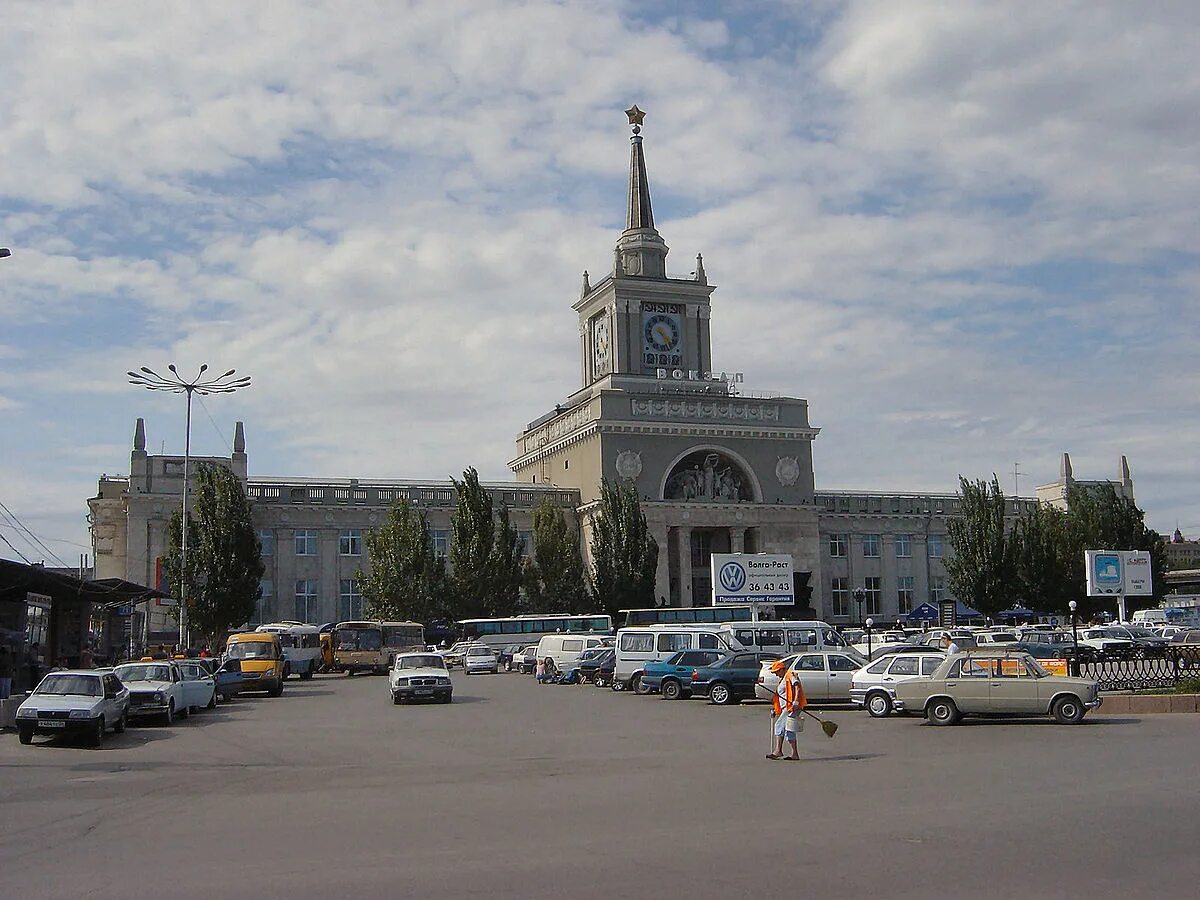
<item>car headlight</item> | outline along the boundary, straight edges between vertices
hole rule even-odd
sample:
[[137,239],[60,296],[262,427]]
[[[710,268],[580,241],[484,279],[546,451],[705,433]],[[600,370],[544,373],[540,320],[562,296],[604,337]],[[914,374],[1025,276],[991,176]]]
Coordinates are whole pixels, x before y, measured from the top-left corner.
[[406,686],[410,684],[410,679],[405,677],[406,678],[397,678],[395,682],[396,686]]
[[154,694],[154,700],[159,703],[163,702],[165,699],[163,692],[157,690]]
[[86,719],[92,717],[92,713],[90,710],[82,709],[72,709],[69,714],[69,718],[74,719]]
[[20,708],[17,714],[17,718],[37,718],[38,713],[36,709],[32,708]]
[[451,684],[451,680],[447,677],[439,677],[436,681],[437,684],[442,685],[447,685]]

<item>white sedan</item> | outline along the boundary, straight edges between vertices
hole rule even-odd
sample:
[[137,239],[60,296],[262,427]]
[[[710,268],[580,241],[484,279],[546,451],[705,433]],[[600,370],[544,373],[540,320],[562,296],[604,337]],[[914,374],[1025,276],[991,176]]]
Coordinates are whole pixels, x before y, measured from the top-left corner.
[[191,709],[185,699],[182,677],[179,668],[172,660],[153,660],[121,665],[115,668],[115,674],[130,691],[129,717],[133,719],[142,718],[159,718],[163,724],[171,725],[176,715],[187,717]]
[[857,706],[864,706],[872,717],[886,717],[893,711],[894,685],[900,682],[920,678],[929,678],[944,659],[945,653],[938,651],[899,653],[878,659],[854,673],[851,684],[850,700]]
[[116,733],[124,732],[128,718],[129,693],[112,672],[98,670],[56,671],[46,676],[17,710],[16,721],[20,744],[30,744],[35,734],[54,736],[84,736],[92,746],[100,747],[106,730],[110,728]]
[[467,648],[462,658],[462,662],[466,675],[482,672],[498,673],[498,658],[492,648],[484,644],[474,644]]
[[442,655],[435,653],[410,653],[397,655],[389,672],[389,687],[393,703],[398,705],[411,701],[427,700],[442,703],[452,703],[453,685]]
[[[852,676],[863,664],[857,656],[838,651],[816,651],[784,657],[784,661],[789,667],[789,671],[799,677],[808,701],[816,703],[844,703],[850,701],[850,688]],[[774,662],[763,662],[754,694],[760,699],[770,699],[773,693],[777,690],[779,679],[770,669]]]

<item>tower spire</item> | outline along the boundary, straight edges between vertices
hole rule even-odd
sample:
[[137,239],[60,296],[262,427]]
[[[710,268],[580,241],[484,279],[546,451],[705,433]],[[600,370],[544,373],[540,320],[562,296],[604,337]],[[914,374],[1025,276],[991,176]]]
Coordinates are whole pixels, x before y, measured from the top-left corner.
[[620,263],[617,274],[661,278],[665,278],[665,258],[669,249],[655,228],[641,134],[642,126],[646,114],[635,105],[625,111],[632,129],[628,193],[627,226],[616,246]]

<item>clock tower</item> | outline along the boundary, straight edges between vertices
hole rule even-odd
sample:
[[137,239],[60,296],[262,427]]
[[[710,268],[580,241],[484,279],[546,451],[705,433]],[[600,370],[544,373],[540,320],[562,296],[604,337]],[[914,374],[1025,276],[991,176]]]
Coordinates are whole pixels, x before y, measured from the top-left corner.
[[612,270],[594,283],[585,271],[576,310],[580,345],[580,387],[551,411],[528,423],[517,438],[516,456],[509,463],[518,481],[575,488],[580,492],[579,520],[585,556],[589,556],[603,481],[619,480],[636,488],[649,529],[659,548],[653,603],[686,606],[711,604],[710,555],[722,552],[791,552],[798,570],[820,582],[811,447],[818,431],[809,424],[807,400],[783,397],[765,399],[740,396],[736,384],[713,372],[710,329],[711,286],[700,255],[691,274],[679,276],[667,272],[667,245],[655,226],[642,135],[645,113],[635,105],[626,111],[631,130],[626,222],[614,249]]
[[636,105],[625,111],[632,127],[626,226],[615,244],[613,271],[593,286],[585,271],[580,299],[573,307],[579,315],[581,346],[581,379],[584,387],[614,376],[659,377],[696,379],[711,368],[709,321],[710,297],[715,288],[707,283],[701,256],[697,256],[695,271],[684,277],[669,276],[666,271],[667,245],[655,227],[641,133],[645,115]]

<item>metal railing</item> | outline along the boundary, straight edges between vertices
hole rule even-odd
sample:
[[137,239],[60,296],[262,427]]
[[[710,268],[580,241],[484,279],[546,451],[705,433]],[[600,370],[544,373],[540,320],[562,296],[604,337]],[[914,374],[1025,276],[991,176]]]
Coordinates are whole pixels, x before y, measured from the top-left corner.
[[1162,654],[1150,655],[1143,658],[1128,658],[1124,659],[1101,657],[1068,660],[1072,675],[1096,680],[1101,690],[1110,691],[1136,690],[1173,687],[1185,680],[1200,679],[1200,645],[1176,648],[1167,648]]

